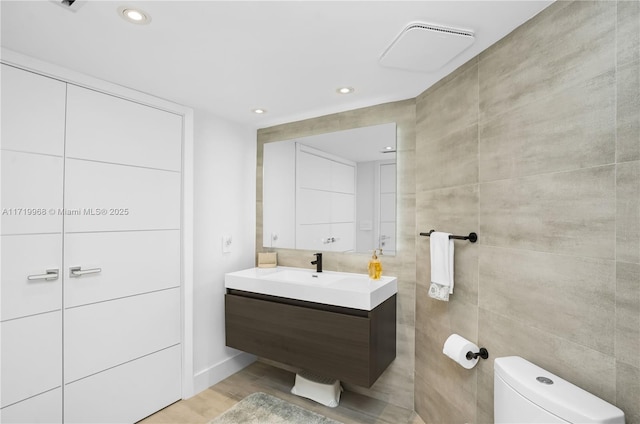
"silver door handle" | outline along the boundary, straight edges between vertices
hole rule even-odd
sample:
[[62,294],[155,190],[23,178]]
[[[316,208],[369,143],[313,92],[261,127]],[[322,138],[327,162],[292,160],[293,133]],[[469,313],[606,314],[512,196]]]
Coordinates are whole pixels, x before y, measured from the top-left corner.
[[82,270],[80,266],[76,266],[78,267],[70,267],[70,277],[75,278],[80,277],[84,275],[91,274],[99,273],[101,272],[101,268],[97,268]]
[[59,275],[59,269],[46,269],[46,274],[32,275],[27,276],[27,280],[31,281],[40,280],[46,280],[48,281],[57,280]]

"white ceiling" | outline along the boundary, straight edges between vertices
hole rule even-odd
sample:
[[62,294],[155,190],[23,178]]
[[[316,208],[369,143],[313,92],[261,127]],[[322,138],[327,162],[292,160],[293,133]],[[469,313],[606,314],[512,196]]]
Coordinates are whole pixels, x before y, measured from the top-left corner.
[[[1,42],[3,47],[58,65],[198,109],[257,128],[398,100],[414,97],[465,62],[500,39],[549,5],[551,1],[166,1],[113,1],[77,0],[78,11],[71,12],[49,0],[1,1]],[[381,67],[377,59],[408,23],[416,21],[474,31],[476,39],[473,45],[439,71],[428,73],[412,72]],[[120,5],[138,6],[153,16],[150,25],[136,25],[126,22],[116,14]],[[357,91],[349,95],[338,95],[335,89],[341,86],[352,86]],[[250,111],[255,108],[264,108],[269,112],[259,116]]]

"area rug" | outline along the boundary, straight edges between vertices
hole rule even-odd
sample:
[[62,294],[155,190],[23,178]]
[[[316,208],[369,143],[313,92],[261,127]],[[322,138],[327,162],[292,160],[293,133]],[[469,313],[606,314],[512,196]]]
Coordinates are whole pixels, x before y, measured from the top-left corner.
[[257,392],[250,395],[245,398],[225,412],[211,421],[210,424],[342,424],[342,423],[292,404],[276,397],[261,392]]

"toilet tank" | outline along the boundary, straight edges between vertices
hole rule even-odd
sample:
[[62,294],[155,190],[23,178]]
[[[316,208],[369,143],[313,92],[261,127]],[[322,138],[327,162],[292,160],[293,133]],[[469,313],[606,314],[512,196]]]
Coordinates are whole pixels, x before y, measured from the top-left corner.
[[519,356],[496,358],[494,362],[494,419],[496,424],[535,423],[596,423],[621,424],[625,423],[623,411],[586,391],[520,357]]

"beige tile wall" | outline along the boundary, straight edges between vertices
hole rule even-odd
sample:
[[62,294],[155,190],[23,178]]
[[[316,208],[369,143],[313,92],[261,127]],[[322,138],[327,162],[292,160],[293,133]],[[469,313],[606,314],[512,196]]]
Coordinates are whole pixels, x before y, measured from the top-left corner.
[[[461,234],[478,231],[479,243],[456,242],[456,290],[448,304],[427,298],[429,275],[429,244],[417,241],[415,409],[427,423],[493,422],[493,358],[517,354],[567,379],[625,410],[628,423],[640,423],[640,200],[640,3],[636,1],[556,2],[515,31],[417,98],[416,161],[430,165],[417,168],[416,222],[419,229],[433,228]],[[488,348],[491,357],[469,372],[441,355],[442,344],[450,333],[457,333]]]
[[[278,251],[278,265],[312,268],[312,251],[284,249],[262,249],[262,164],[264,143],[285,140],[322,133],[396,121],[397,128],[398,192],[398,225],[397,256],[382,256],[383,274],[398,276],[397,319],[397,358],[370,389],[353,386],[347,388],[399,406],[412,409],[414,404],[414,326],[416,266],[415,241],[416,230],[415,225],[415,100],[411,99],[321,117],[258,130],[257,189],[257,228],[256,241],[257,251]],[[323,265],[326,270],[366,273],[370,255],[360,254],[338,254],[329,252],[324,254]]]
[[[399,276],[398,359],[371,389],[351,388],[392,403],[415,409],[427,423],[493,422],[493,358],[517,354],[571,381],[625,410],[628,423],[640,423],[640,194],[640,1],[559,1],[414,99],[258,130],[257,245],[262,241],[262,145],[267,142],[393,121],[398,122],[399,166],[399,256],[382,260],[387,273]],[[479,243],[456,242],[456,290],[449,303],[432,300],[427,295],[430,268],[428,239],[414,236],[431,228],[463,235],[477,230]],[[490,358],[469,372],[442,355],[442,344],[454,332],[489,348]],[[326,254],[326,269],[364,272],[368,256]],[[308,267],[312,252],[279,249],[280,264]]]

